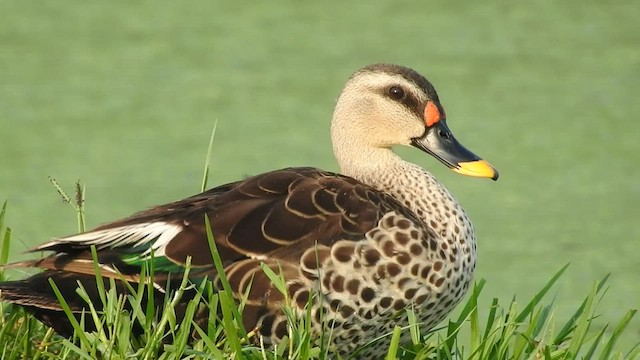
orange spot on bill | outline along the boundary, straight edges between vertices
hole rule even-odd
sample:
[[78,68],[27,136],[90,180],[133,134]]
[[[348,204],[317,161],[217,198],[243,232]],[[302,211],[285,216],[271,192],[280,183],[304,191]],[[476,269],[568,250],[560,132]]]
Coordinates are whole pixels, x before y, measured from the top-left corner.
[[427,127],[430,127],[440,121],[442,116],[441,116],[440,112],[437,107],[434,103],[430,101],[430,102],[427,103],[424,116]]

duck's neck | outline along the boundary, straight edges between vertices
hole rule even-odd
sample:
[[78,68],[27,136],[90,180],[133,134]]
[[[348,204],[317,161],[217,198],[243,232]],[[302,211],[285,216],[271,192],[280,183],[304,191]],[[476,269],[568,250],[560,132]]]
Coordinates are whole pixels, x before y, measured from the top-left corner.
[[404,161],[389,148],[370,148],[355,155],[343,158],[337,157],[343,173],[379,190],[394,196],[397,200],[410,209],[429,226],[439,228],[441,236],[445,237],[455,230],[456,224],[459,231],[473,233],[469,219],[464,211],[456,200],[443,185],[438,182],[433,175],[415,164]]

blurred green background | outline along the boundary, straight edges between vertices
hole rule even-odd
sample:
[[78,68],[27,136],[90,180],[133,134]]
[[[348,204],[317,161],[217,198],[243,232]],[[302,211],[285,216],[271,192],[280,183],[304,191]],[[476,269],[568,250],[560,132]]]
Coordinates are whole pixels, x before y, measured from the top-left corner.
[[[349,73],[371,62],[392,62],[411,66],[429,77],[437,87],[453,131],[464,144],[494,164],[502,174],[498,182],[461,177],[415,150],[401,150],[406,157],[432,170],[458,198],[471,215],[479,235],[479,277],[489,280],[483,296],[488,305],[491,297],[529,299],[564,263],[572,264],[557,288],[559,316],[567,318],[598,279],[612,272],[611,287],[600,308],[599,326],[640,305],[640,47],[640,6],[637,1],[587,1],[474,2],[444,1],[403,1],[331,2],[273,1],[260,3],[205,1],[176,2],[126,1],[96,2],[0,1],[0,200],[9,200],[8,223],[13,229],[12,259],[24,258],[22,251],[51,237],[75,232],[75,212],[62,202],[46,177],[51,176],[71,192],[77,178],[87,185],[88,226],[94,226],[151,206],[198,192],[210,132],[217,119],[210,186],[284,166],[309,165],[337,171],[327,130],[335,99]],[[640,321],[636,318],[624,339],[627,345],[640,339]]]

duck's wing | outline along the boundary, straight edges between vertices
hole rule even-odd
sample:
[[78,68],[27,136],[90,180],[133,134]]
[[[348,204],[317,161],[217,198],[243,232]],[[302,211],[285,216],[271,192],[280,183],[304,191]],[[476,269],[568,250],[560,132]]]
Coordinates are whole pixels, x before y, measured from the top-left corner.
[[110,223],[84,233],[56,239],[36,247],[31,251],[52,251],[57,252],[36,266],[60,270],[62,265],[75,267],[82,264],[92,271],[91,258],[88,251],[92,245],[97,248],[101,264],[117,266],[120,273],[133,273],[153,257],[156,270],[169,271],[184,266],[189,255],[193,268],[213,268],[204,218],[208,217],[218,250],[225,266],[248,259],[263,260],[298,260],[303,252],[316,244],[328,246],[340,239],[355,240],[363,239],[365,233],[374,227],[383,214],[392,211],[399,211],[409,218],[415,216],[390,196],[375,190],[351,178],[311,168],[288,168],[251,177],[243,181],[220,186],[189,198],[153,208],[124,219]]

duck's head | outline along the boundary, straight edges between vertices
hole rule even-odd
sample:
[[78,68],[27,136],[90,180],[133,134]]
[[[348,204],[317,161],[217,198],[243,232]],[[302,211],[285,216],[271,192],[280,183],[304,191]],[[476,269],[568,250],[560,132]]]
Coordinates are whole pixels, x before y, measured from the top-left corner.
[[407,145],[415,147],[431,155],[456,172],[468,176],[490,178],[497,181],[498,173],[495,168],[459,143],[448,128],[444,109],[432,84],[424,77],[413,70],[402,66],[387,64],[375,64],[363,68],[354,73],[347,82],[338,99],[331,128],[334,151],[342,168],[354,159],[347,158],[354,155],[354,147],[366,154],[367,150],[388,149],[396,145]]

